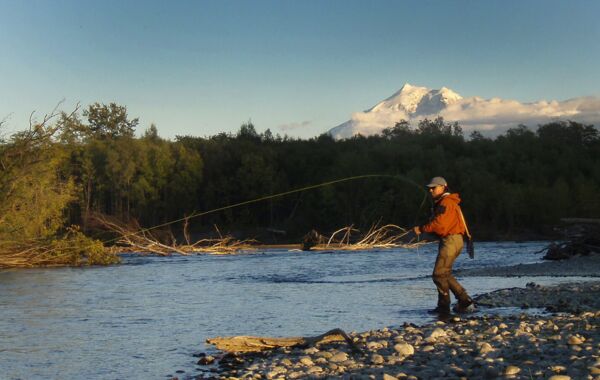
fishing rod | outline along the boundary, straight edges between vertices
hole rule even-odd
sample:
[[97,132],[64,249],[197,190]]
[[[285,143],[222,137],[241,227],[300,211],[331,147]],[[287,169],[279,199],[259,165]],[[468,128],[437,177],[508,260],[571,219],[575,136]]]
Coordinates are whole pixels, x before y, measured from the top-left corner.
[[428,193],[423,187],[407,177],[399,174],[394,175],[390,174],[367,174],[354,176],[328,181],[321,183],[307,186],[279,193],[269,195],[213,209],[206,211],[194,213],[188,216],[143,229],[115,238],[102,242],[109,243],[114,242],[120,239],[124,236],[133,236],[156,229],[164,227],[198,217],[242,206],[260,202],[267,200],[281,197],[296,193],[345,182],[370,178],[391,178],[401,180],[414,186],[424,193],[424,197],[421,203],[415,219],[415,224],[422,207],[426,201]]

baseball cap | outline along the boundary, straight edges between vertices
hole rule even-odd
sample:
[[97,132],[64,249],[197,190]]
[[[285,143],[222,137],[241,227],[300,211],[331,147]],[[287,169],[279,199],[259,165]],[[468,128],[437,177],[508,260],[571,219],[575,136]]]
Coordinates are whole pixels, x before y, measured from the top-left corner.
[[442,177],[438,177],[440,176],[436,177],[433,177],[428,185],[426,185],[427,187],[446,186],[447,186],[447,184],[446,180]]

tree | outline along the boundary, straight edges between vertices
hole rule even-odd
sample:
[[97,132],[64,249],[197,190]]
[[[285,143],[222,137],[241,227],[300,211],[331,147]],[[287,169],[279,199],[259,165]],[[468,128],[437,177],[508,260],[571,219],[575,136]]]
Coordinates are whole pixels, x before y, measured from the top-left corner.
[[98,103],[94,103],[87,108],[82,114],[88,119],[88,127],[91,137],[100,139],[115,138],[123,136],[128,137],[133,137],[136,128],[139,122],[138,117],[129,121],[126,107],[111,103],[108,105]]
[[43,122],[33,125],[27,130],[13,134],[8,142],[0,143],[0,266],[70,265],[112,263],[119,261],[115,255],[105,251],[101,243],[88,238],[81,234],[76,227],[67,227],[69,205],[76,200],[76,189],[73,178],[64,169],[69,153],[55,139],[55,135],[60,135],[60,123],[56,125],[49,125],[50,120],[57,115],[54,113],[45,117]]

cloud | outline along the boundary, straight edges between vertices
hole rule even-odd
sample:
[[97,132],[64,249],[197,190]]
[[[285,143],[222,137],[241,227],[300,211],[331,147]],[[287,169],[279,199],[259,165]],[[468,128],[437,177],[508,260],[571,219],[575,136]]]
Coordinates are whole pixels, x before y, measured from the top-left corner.
[[543,100],[531,103],[522,103],[512,100],[505,100],[497,98],[486,100],[475,97],[463,99],[446,107],[439,115],[448,121],[458,121],[465,130],[480,130],[494,133],[496,129],[501,130],[521,124],[532,127],[555,120],[571,120],[585,123],[600,124],[600,98],[590,97],[582,97],[560,102]]
[[313,122],[310,121],[304,121],[300,122],[291,122],[286,124],[282,124],[276,127],[281,131],[286,132],[290,131],[307,127]]
[[570,120],[587,124],[600,125],[600,97],[582,97],[561,101],[550,101],[542,100],[530,103],[522,103],[515,100],[508,100],[499,98],[485,99],[478,97],[461,98],[447,105],[436,114],[429,114],[409,113],[404,110],[397,110],[386,108],[375,111],[354,113],[349,121],[331,130],[331,134],[337,138],[346,138],[358,133],[365,135],[380,133],[382,129],[392,127],[397,122],[403,119],[414,125],[424,118],[432,119],[441,116],[448,122],[458,122],[466,133],[477,130],[488,136],[496,136],[503,133],[508,129],[522,124],[531,127],[557,120]]

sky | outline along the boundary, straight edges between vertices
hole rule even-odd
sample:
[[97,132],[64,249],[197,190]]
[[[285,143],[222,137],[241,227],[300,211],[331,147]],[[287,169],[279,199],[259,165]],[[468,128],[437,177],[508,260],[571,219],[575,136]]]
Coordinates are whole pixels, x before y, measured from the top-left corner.
[[446,86],[466,97],[498,98],[527,102],[568,99],[585,96],[600,96],[600,2],[592,0],[468,1],[432,1],[272,0],[166,1],[0,0],[0,121],[4,121],[0,134],[28,128],[30,115],[39,120],[60,102],[59,109],[70,112],[79,103],[83,109],[94,102],[105,103],[115,102],[127,107],[130,117],[140,118],[140,133],[154,122],[160,135],[168,139],[180,135],[209,136],[224,132],[235,132],[249,119],[260,133],[268,129],[275,133],[304,138],[314,137],[350,119],[353,113],[368,109],[397,91],[405,83],[437,89]]

